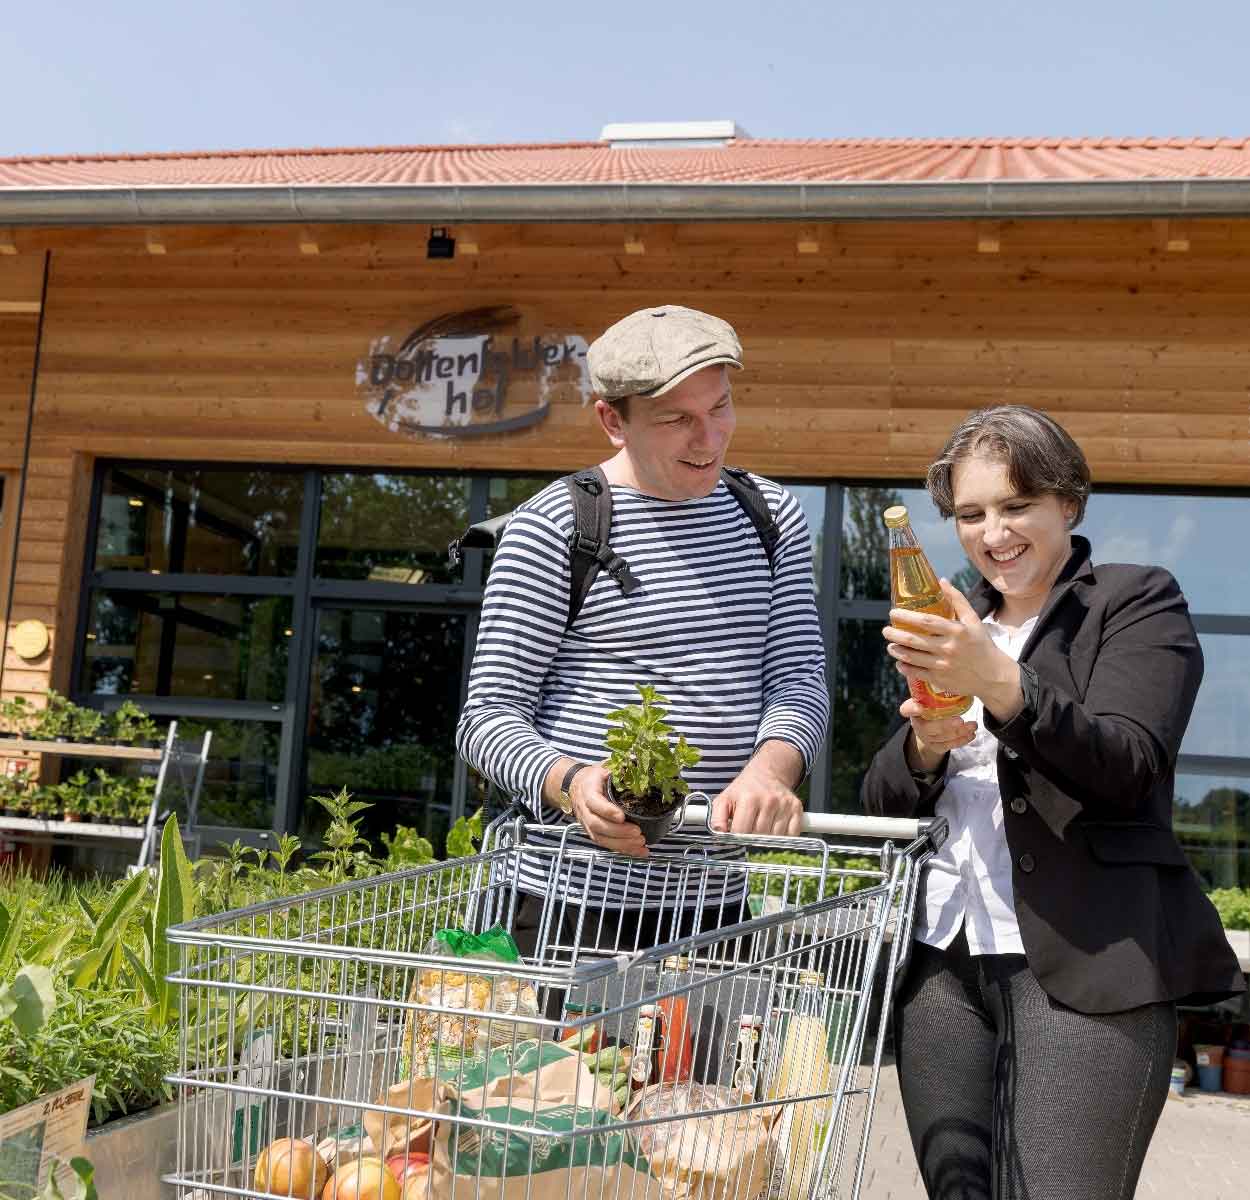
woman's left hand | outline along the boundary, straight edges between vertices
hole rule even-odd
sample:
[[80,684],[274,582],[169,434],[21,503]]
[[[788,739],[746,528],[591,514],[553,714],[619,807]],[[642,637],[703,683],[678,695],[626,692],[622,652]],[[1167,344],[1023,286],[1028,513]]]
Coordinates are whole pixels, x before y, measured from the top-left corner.
[[888,643],[887,652],[895,659],[901,673],[911,678],[921,677],[934,688],[948,693],[977,696],[996,719],[1006,722],[1024,706],[1017,662],[995,646],[984,624],[960,591],[943,578],[939,584],[953,607],[956,620],[950,620],[931,614],[892,608],[883,635]]

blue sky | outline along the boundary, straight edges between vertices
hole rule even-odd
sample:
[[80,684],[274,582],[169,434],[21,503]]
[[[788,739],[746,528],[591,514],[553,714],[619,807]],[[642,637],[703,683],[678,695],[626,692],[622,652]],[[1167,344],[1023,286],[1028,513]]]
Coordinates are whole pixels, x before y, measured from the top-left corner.
[[55,0],[41,5],[9,3],[0,17],[0,155],[266,147],[593,139],[609,121],[730,118],[759,137],[1002,135],[1241,135],[1250,132],[1250,81],[1243,56],[1250,39],[1250,5],[1244,0],[1059,0],[1049,3],[877,0],[869,3],[647,0],[608,6],[594,0],[431,5],[374,0],[189,4]]

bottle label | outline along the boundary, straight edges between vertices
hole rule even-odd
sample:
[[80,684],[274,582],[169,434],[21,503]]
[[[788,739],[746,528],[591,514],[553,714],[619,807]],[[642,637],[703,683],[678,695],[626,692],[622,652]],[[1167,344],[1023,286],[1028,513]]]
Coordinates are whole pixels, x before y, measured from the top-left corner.
[[657,1009],[652,1005],[646,1005],[639,1009],[635,1031],[633,1058],[630,1067],[631,1081],[644,1087],[649,1081],[652,1071],[652,1057],[656,1047]]
[[757,1018],[749,1021],[744,1020],[739,1027],[735,1058],[735,1066],[732,1079],[733,1087],[745,1095],[753,1095],[758,1084],[756,1066],[762,1027],[762,1023]]

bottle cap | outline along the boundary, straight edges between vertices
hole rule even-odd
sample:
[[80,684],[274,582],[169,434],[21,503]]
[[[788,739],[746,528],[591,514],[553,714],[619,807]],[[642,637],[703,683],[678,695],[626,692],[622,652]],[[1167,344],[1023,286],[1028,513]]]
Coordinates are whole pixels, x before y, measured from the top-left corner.
[[887,508],[883,513],[883,519],[886,526],[892,528],[899,527],[908,523],[909,518],[906,507],[901,505],[898,505]]

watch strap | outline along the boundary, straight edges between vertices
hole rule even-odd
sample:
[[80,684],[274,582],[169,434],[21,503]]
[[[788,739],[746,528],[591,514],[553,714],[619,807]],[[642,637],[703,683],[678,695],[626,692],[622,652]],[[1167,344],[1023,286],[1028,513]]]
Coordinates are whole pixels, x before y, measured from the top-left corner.
[[567,816],[572,813],[570,789],[576,775],[590,764],[582,762],[575,762],[569,768],[562,779],[559,790],[559,807]]

